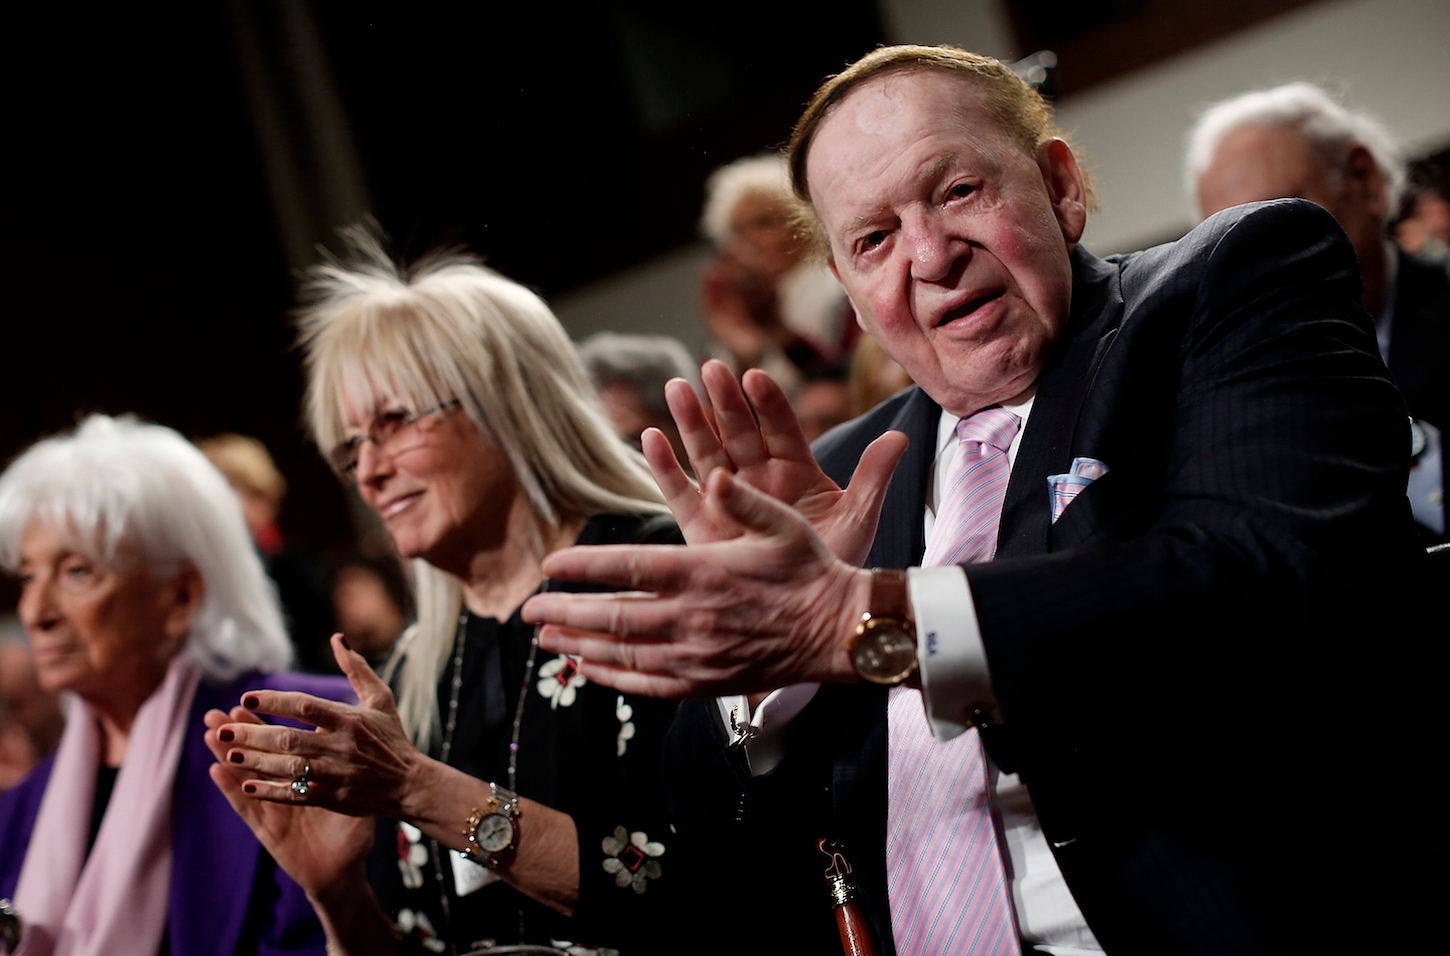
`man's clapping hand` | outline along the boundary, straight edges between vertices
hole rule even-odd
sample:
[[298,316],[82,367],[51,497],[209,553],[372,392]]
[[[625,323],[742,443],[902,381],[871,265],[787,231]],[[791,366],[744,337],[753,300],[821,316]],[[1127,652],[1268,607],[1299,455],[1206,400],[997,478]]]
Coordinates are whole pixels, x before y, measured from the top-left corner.
[[538,639],[546,650],[583,657],[582,672],[590,679],[627,693],[661,697],[687,697],[759,692],[804,681],[855,680],[844,641],[869,604],[870,574],[835,557],[801,514],[755,490],[722,468],[711,474],[697,503],[700,519],[721,533],[723,540],[705,545],[576,547],[553,553],[544,561],[544,572],[554,580],[597,582],[629,590],[624,594],[543,592],[524,605],[524,620],[543,625]]
[[[834,554],[849,564],[860,566],[869,553],[887,486],[907,443],[905,435],[894,431],[880,436],[864,452],[849,486],[844,490],[821,470],[783,391],[768,375],[755,369],[745,374],[742,387],[722,362],[710,361],[701,371],[714,413],[714,427],[692,388],[681,379],[668,384],[666,395],[695,474],[703,477],[718,469],[730,472],[744,483],[799,511]],[[691,545],[717,542],[741,533],[738,525],[703,507],[704,493],[688,478],[663,433],[650,428],[643,435],[644,453],[685,537]]]

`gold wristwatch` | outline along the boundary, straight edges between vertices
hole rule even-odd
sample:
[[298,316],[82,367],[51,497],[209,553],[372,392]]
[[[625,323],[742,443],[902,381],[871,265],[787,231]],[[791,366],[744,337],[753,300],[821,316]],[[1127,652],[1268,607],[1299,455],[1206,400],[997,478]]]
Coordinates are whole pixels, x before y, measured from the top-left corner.
[[853,667],[858,675],[870,682],[889,686],[902,683],[916,671],[918,665],[917,652],[917,636],[908,598],[906,571],[879,569],[871,570],[872,578],[869,610],[864,613],[847,650]]
[[490,782],[491,795],[485,808],[474,807],[462,831],[469,845],[464,853],[471,860],[490,869],[495,869],[503,863],[516,847],[517,835],[516,822],[520,815],[518,794]]

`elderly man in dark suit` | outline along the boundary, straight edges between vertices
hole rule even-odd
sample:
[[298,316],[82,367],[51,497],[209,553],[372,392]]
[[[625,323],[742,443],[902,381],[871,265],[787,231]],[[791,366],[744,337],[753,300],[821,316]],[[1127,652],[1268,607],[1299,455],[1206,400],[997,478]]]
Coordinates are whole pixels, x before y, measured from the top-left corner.
[[1375,322],[1376,344],[1415,421],[1416,465],[1409,488],[1416,520],[1427,543],[1447,540],[1443,498],[1443,432],[1450,427],[1450,277],[1443,262],[1425,260],[1397,248],[1386,236],[1386,221],[1398,204],[1405,175],[1391,138],[1372,117],[1347,109],[1314,84],[1296,82],[1234,96],[1205,109],[1191,133],[1186,162],[1186,179],[1202,216],[1243,203],[1289,197],[1309,199],[1332,213],[1351,239],[1364,282],[1363,305]]
[[861,323],[920,384],[806,448],[778,390],[756,372],[737,389],[717,367],[706,370],[717,430],[679,387],[670,396],[704,489],[694,490],[657,435],[645,449],[690,543],[687,548],[562,551],[545,562],[549,576],[610,582],[642,592],[618,596],[537,595],[526,608],[546,647],[583,656],[589,678],[634,691],[676,696],[743,695],[683,705],[673,735],[679,836],[716,846],[715,875],[747,934],[770,925],[765,950],[824,953],[836,945],[808,846],[819,835],[838,841],[882,950],[906,953],[1277,953],[1355,947],[1391,952],[1408,924],[1387,909],[1429,902],[1431,839],[1392,834],[1360,798],[1375,767],[1401,770],[1395,801],[1419,817],[1417,681],[1429,669],[1393,620],[1423,561],[1404,495],[1410,438],[1403,404],[1377,356],[1351,246],[1327,213],[1298,200],[1241,207],[1216,215],[1179,242],[1105,262],[1079,247],[1091,194],[1043,101],[998,62],[946,47],[879,49],[822,85],[791,139],[793,177]]

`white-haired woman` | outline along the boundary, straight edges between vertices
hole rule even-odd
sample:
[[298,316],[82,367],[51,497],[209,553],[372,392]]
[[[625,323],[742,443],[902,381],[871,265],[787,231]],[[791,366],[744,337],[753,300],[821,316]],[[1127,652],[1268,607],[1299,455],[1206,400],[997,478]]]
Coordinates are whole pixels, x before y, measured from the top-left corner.
[[75,695],[58,749],[0,801],[0,897],[14,898],[9,924],[26,956],[141,956],[268,952],[324,953],[325,936],[301,888],[262,855],[257,840],[207,780],[215,761],[204,743],[204,713],[262,687],[351,696],[341,680],[276,674],[292,656],[275,598],[251,543],[237,498],[220,473],[189,443],[170,428],[95,415],[69,434],[42,440],[24,453],[0,476],[0,564],[20,577],[19,608],[43,687]]
[[739,159],[715,171],[706,183],[706,200],[699,228],[717,249],[717,259],[702,273],[700,288],[702,307],[715,342],[711,349],[738,374],[752,367],[762,368],[792,393],[801,382],[803,373],[825,362],[836,362],[848,355],[857,333],[843,290],[823,263],[813,258],[795,223],[796,205],[783,155],[772,153]]
[[656,486],[640,457],[613,433],[567,336],[539,297],[468,258],[446,256],[402,272],[369,240],[356,236],[358,260],[319,268],[301,327],[309,372],[308,411],[314,436],[340,474],[382,518],[402,555],[413,557],[419,621],[401,640],[388,670],[395,695],[336,637],[337,658],[360,696],[360,707],[328,705],[299,695],[259,694],[245,702],[261,713],[301,716],[321,726],[318,734],[296,735],[241,720],[216,728],[217,745],[248,777],[257,829],[284,867],[337,857],[327,840],[285,816],[299,804],[380,819],[368,894],[360,859],[346,864],[330,887],[296,872],[316,897],[337,902],[321,911],[336,948],[353,953],[393,950],[394,937],[378,926],[385,912],[405,948],[424,953],[528,945],[642,952],[659,945],[673,868],[660,775],[661,744],[675,705],[625,696],[583,680],[573,659],[540,652],[518,608],[546,583],[540,566],[547,553],[567,545],[679,541]]

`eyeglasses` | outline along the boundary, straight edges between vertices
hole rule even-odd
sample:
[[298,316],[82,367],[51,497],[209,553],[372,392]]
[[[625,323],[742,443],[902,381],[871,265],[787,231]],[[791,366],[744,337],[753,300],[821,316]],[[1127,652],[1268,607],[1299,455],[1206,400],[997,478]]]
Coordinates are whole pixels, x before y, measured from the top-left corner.
[[345,480],[355,480],[361,446],[366,441],[371,441],[381,451],[391,454],[399,454],[417,446],[421,438],[421,430],[416,427],[421,420],[461,404],[460,400],[454,399],[418,412],[391,411],[378,414],[369,425],[365,434],[352,437],[334,447],[327,457],[335,472]]

